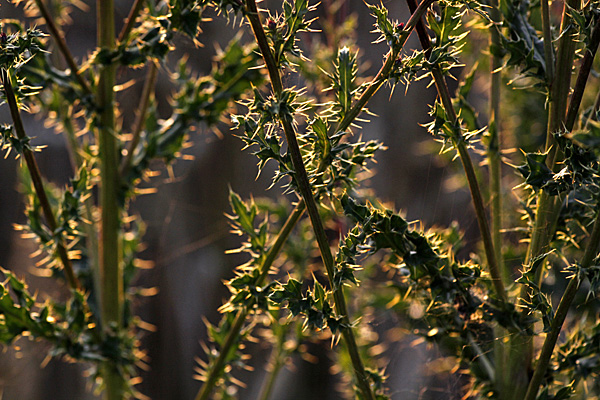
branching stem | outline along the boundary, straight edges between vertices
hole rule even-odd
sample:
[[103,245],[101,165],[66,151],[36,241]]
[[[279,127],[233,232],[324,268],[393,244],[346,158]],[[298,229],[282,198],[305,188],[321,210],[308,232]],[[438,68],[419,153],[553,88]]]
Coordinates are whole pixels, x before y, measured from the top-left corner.
[[[248,310],[241,310],[236,316],[217,358],[212,364],[206,376],[205,381],[195,400],[206,400],[210,395],[219,377],[220,372],[225,363],[225,358],[237,338],[245,320],[248,314]],[[393,67],[398,52],[387,54],[384,64],[378,73],[347,114],[345,118],[334,129],[333,133],[346,130],[354,120],[363,110],[370,99],[382,86]],[[304,211],[305,205],[304,200],[300,200],[298,205],[285,224],[261,269],[260,283],[265,278],[271,265],[296,222]],[[405,33],[400,39],[403,46],[419,19],[434,0],[425,0],[406,25]],[[263,55],[267,69],[279,78],[279,73],[275,65],[274,60],[270,51],[265,51]],[[268,44],[255,6],[256,23],[261,26],[258,35],[262,37],[262,43],[266,43],[267,50]],[[272,81],[272,88],[278,88],[280,94],[283,89],[280,78]],[[352,114],[352,118],[347,117]]]

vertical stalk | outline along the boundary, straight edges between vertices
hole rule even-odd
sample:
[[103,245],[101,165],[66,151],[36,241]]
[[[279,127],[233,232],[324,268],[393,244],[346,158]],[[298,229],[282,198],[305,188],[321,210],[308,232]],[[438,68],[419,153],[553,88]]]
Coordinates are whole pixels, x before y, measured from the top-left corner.
[[[562,19],[560,28],[561,36],[558,42],[556,65],[553,64],[548,4],[542,0],[542,17],[546,66],[546,76],[549,94],[548,103],[548,117],[545,150],[548,154],[546,163],[551,170],[555,170],[558,166],[556,161],[561,156],[554,135],[563,128],[572,129],[565,126],[567,107],[571,82],[573,63],[576,46],[573,23],[568,10],[572,9],[579,10],[581,0],[567,0],[564,5]],[[541,190],[538,195],[536,215],[525,262],[526,265],[546,250],[552,238],[563,200],[563,195],[552,196]],[[511,365],[526,365],[529,370],[534,351],[532,339],[521,338],[517,346],[521,349],[511,357]],[[529,294],[527,287],[523,285],[519,297],[519,301],[527,301]],[[541,283],[544,268],[539,268],[536,274],[536,282]],[[525,397],[530,396],[532,382],[530,381]]]
[[[502,175],[501,166],[501,144],[500,119],[502,57],[492,53],[491,60],[490,114],[489,123],[489,131],[488,158],[490,181],[491,219],[491,232],[497,263],[501,271],[501,275],[504,280],[505,284],[509,282],[510,276],[503,264],[501,231],[502,223],[502,194],[501,179]],[[490,46],[498,52],[501,47],[500,34],[496,25],[501,23],[501,18],[497,0],[492,0],[490,15],[494,25],[490,30]]]
[[[502,252],[502,201],[501,132],[500,123],[502,75],[503,57],[497,54],[501,48],[500,33],[502,18],[499,8],[498,0],[491,0],[490,17],[493,24],[490,28],[490,78],[491,82],[490,91],[489,118],[489,141],[487,145],[487,153],[489,173],[489,186],[491,221],[491,234],[497,263],[499,267],[501,277],[506,285],[510,283],[510,272],[504,264]],[[492,381],[498,393],[499,399],[506,399],[505,394],[510,392],[509,388],[512,382],[510,369],[507,362],[511,351],[511,342],[506,342],[497,339],[494,343],[494,373]],[[496,325],[494,331],[497,338],[507,337],[508,333],[506,329]]]
[[284,365],[285,359],[284,346],[287,330],[287,326],[281,326],[276,338],[277,340],[271,354],[269,361],[266,378],[261,388],[259,396],[256,398],[259,400],[269,400],[275,383],[281,369]]
[[[350,320],[342,287],[336,287],[333,283],[335,269],[334,260],[307,174],[297,140],[293,123],[287,115],[280,115],[281,122],[295,171],[296,182],[300,193],[306,205],[313,229],[332,289],[336,313],[341,316],[343,327],[341,333],[347,346],[354,370],[357,387],[365,400],[375,400],[375,394],[371,388],[370,381],[361,358],[351,326]],[[280,98],[283,88],[280,73],[274,61],[260,18],[256,4],[254,0],[246,0],[247,16],[255,36],[268,71],[275,98]]]
[[[115,75],[115,65],[100,65],[98,88],[96,98],[99,114],[97,129],[101,171],[100,199],[101,213],[100,252],[99,253],[102,296],[101,313],[103,325],[105,332],[109,332],[114,329],[119,329],[122,323],[123,283],[121,272],[120,225],[118,198],[119,178],[118,172],[119,162],[117,135],[115,129],[114,95]],[[113,0],[99,0],[97,4],[97,35],[98,47],[103,50],[114,50],[116,46],[114,16],[114,7]],[[123,379],[117,370],[116,366],[106,363],[103,367],[103,374],[105,386],[105,399],[110,400],[122,399],[124,384]]]
[[[580,9],[580,0],[567,0],[564,6],[563,15],[560,28],[561,38],[559,39],[555,72],[553,76],[561,78],[549,81],[549,105],[546,144],[545,148],[548,153],[547,162],[550,169],[554,169],[556,165],[556,160],[559,152],[553,135],[562,128],[565,121],[567,108],[576,43],[573,36],[574,30],[572,19],[569,14],[569,7],[576,10]],[[560,208],[554,205],[557,200],[555,196],[551,196],[542,191],[539,194],[537,211],[527,257],[526,265],[545,250],[552,235],[551,230],[554,218],[553,211]],[[545,50],[546,54],[551,50]],[[544,43],[546,49],[548,44]]]
[[[452,141],[459,154],[460,158],[470,190],[472,201],[484,247],[489,271],[496,294],[500,300],[506,300],[506,291],[502,280],[501,273],[496,258],[496,253],[492,239],[481,192],[473,164],[465,142],[461,136],[460,132],[455,132]],[[431,71],[439,97],[450,122],[457,126],[458,119],[452,104],[452,99],[444,77],[442,73],[438,67],[434,67]],[[431,42],[424,23],[419,16],[416,28],[420,42],[423,48],[428,54],[431,50]],[[410,10],[413,14],[418,7],[416,0],[406,0]]]
[[[568,312],[570,306],[577,292],[580,282],[580,276],[578,271],[571,278],[559,304],[552,322],[550,330],[544,342],[535,371],[531,380],[524,400],[535,400],[541,383],[549,365],[551,357],[563,324]],[[590,240],[580,264],[580,268],[583,269],[590,267],[598,253],[598,249],[600,244],[600,217],[597,212],[596,218]]]

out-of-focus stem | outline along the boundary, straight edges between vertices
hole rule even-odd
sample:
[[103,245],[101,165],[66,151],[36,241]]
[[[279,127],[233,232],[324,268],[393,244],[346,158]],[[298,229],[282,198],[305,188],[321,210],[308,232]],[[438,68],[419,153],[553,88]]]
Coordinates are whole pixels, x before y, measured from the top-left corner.
[[129,13],[125,24],[118,37],[118,43],[122,43],[128,39],[129,35],[142,8],[144,4],[144,0],[135,0]]
[[[99,252],[102,298],[101,311],[104,332],[109,332],[114,328],[119,329],[122,324],[122,308],[124,297],[121,267],[120,232],[120,210],[118,202],[119,184],[119,161],[118,138],[115,128],[114,91],[116,65],[100,65],[98,87],[96,95],[96,101],[99,111],[98,124],[97,128],[100,162],[101,176],[100,196],[101,216],[100,248]],[[111,51],[116,48],[114,13],[114,5],[113,0],[98,0],[97,5],[97,16],[98,48]],[[123,398],[124,382],[115,365],[105,363],[102,369],[105,386],[105,400],[119,400]]]
[[131,165],[135,150],[139,143],[142,131],[144,127],[148,108],[153,93],[158,71],[157,65],[152,60],[148,64],[148,69],[142,92],[140,106],[137,112],[136,120],[135,121],[131,140],[128,147],[126,156],[123,159],[120,165],[120,176],[124,177]]
[[78,82],[87,94],[92,94],[92,90],[89,84],[80,73],[79,68],[66,42],[62,33],[56,25],[50,12],[42,0],[34,0],[36,5],[40,11],[49,30],[59,49],[63,55],[72,73]]
[[[51,206],[46,194],[40,171],[32,151],[30,148],[24,147],[22,154],[31,178],[35,191],[40,203],[47,224],[57,242],[57,252],[62,263],[66,278],[70,287],[76,290],[82,290],[79,280],[75,274],[64,243],[61,236],[56,236],[57,223]],[[6,100],[8,104],[13,122],[15,132],[19,140],[28,140],[28,137],[24,129],[10,75],[8,71],[2,69],[0,72],[0,77],[4,88]]]
[[277,341],[274,347],[273,347],[269,362],[269,367],[266,378],[261,388],[258,400],[269,400],[278,375],[284,364],[285,359],[284,350],[283,348],[287,331],[286,326],[282,326],[277,336]]

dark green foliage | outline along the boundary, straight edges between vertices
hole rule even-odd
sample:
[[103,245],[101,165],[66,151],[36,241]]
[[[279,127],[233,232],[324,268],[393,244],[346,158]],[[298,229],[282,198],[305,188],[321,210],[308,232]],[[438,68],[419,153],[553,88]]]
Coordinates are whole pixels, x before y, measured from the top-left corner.
[[53,302],[37,303],[34,297],[29,293],[25,284],[9,271],[2,269],[1,272],[5,280],[0,286],[1,293],[0,298],[0,341],[4,344],[9,344],[21,336],[30,336],[36,339],[44,339],[52,344],[51,355],[97,364],[108,360],[125,376],[133,373],[133,365],[136,361],[135,351],[136,341],[125,332],[114,336],[102,337],[99,332],[92,316],[86,309],[86,298],[79,292],[74,291],[71,299],[65,304],[57,304]]

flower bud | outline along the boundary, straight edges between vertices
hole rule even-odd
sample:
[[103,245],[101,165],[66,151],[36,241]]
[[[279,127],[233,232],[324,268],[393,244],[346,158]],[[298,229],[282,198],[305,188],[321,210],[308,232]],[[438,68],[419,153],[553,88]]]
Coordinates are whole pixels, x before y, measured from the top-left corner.
[[404,28],[405,24],[402,22],[401,22],[397,24],[397,29],[400,31],[404,30]]
[[273,31],[277,28],[277,24],[273,19],[269,18],[266,23],[269,30]]

